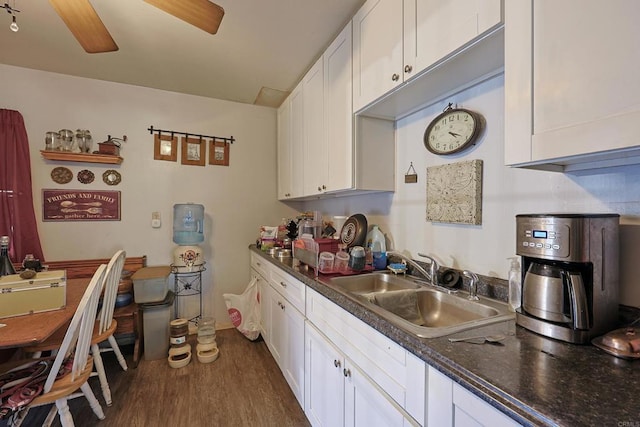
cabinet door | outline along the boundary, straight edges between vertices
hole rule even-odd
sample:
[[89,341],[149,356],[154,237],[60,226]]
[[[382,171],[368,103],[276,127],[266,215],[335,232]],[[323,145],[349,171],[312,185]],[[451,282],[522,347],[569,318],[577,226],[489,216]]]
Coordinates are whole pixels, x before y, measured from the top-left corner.
[[368,0],[356,14],[353,18],[353,91],[354,112],[359,110],[402,82],[403,78],[403,9],[402,0]]
[[521,425],[507,416],[473,394],[457,384],[453,384],[454,426],[459,427],[514,427]]
[[326,142],[324,136],[324,91],[323,62],[321,57],[303,78],[304,96],[304,172],[304,195],[315,195],[323,192],[326,185],[327,157],[326,150]]
[[269,337],[270,349],[273,357],[284,374],[286,361],[286,354],[288,342],[287,327],[287,320],[284,311],[284,303],[286,300],[271,288],[267,293],[271,325]]
[[560,2],[547,0],[534,2],[533,13],[533,80],[534,118],[532,152],[534,159],[587,153],[638,145],[638,121],[640,117],[640,84],[638,78],[640,70],[640,58],[638,54],[640,44],[640,26],[637,21],[640,14],[640,2],[633,0],[615,0],[604,2],[596,0],[567,0]]
[[326,191],[334,191],[348,189],[353,187],[353,134],[352,71],[352,24],[349,23],[324,53],[324,81],[325,120],[327,155],[327,180]]
[[637,76],[640,72],[640,61],[636,54],[640,31],[636,21],[640,13],[640,3],[633,0],[614,0],[607,2],[592,0],[569,0],[558,2],[547,0],[522,0],[515,2],[505,2],[505,82],[505,163],[509,165],[551,164],[568,165],[602,159],[607,161],[605,165],[625,164],[625,150],[639,147],[636,123],[640,122],[640,87]]
[[303,195],[303,166],[304,158],[303,154],[304,138],[304,95],[302,82],[300,83],[290,95],[290,108],[291,132],[290,139],[291,161],[291,197],[298,197]]
[[343,373],[345,380],[345,407],[344,411],[345,415],[345,427],[367,427],[378,426],[383,427],[392,426],[415,425],[415,421],[411,422],[410,417],[406,416],[397,404],[393,403],[391,399],[387,396],[375,385],[346,358]]
[[259,296],[261,320],[260,324],[261,334],[268,347],[270,346],[269,342],[271,323],[271,317],[269,293],[270,286],[267,280],[254,270],[252,270],[252,278],[256,278],[259,292]]
[[342,370],[344,363],[342,354],[307,321],[305,328],[305,414],[314,427],[339,427],[343,425],[344,413],[344,382]]
[[285,361],[283,371],[285,377],[301,407],[304,408],[305,347],[304,334],[304,316],[285,300],[281,309],[285,318],[285,335],[287,339]]
[[281,200],[290,198],[292,191],[292,170],[291,129],[290,100],[287,98],[277,112],[277,177],[278,199]]
[[484,32],[501,23],[502,17],[500,0],[448,0],[444,2],[440,0],[404,0],[409,3],[405,9],[414,9],[416,14],[412,17],[406,17],[405,27],[409,28],[414,27],[416,32],[406,38],[410,40],[415,40],[416,46],[411,51],[415,53],[415,73],[434,64],[462,47]]

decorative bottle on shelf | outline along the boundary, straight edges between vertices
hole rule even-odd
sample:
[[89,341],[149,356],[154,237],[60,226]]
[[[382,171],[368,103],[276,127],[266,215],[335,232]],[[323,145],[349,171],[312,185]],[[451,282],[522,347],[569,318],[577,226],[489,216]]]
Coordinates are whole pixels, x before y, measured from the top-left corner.
[[9,257],[9,246],[10,240],[8,236],[2,236],[0,239],[0,276],[4,276],[14,274],[16,274],[16,272],[11,261]]

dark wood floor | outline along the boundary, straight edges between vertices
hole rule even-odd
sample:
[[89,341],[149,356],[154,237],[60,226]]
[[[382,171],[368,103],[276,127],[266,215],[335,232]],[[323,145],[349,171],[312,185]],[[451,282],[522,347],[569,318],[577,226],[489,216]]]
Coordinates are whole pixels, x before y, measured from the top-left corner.
[[[233,328],[217,332],[217,342],[220,349],[220,357],[211,364],[200,364],[195,356],[195,336],[190,338],[195,357],[187,367],[176,369],[169,368],[166,359],[151,361],[142,360],[136,369],[122,371],[112,353],[102,354],[114,401],[111,407],[105,407],[97,377],[89,379],[95,394],[103,407],[106,418],[99,422],[83,397],[74,399],[69,403],[76,426],[123,427],[170,426],[174,427],[227,426],[309,426],[307,419],[263,341],[251,342]],[[23,426],[41,426],[49,408],[35,408],[29,412]],[[126,354],[127,361],[131,367],[131,354]],[[58,416],[53,426],[60,426]]]

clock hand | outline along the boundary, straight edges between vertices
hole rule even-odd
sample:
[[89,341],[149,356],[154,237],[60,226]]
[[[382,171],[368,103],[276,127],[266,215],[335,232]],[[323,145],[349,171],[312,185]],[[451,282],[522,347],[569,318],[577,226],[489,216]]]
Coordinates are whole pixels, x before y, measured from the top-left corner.
[[456,137],[457,137],[462,135],[449,131],[448,133],[453,136]]

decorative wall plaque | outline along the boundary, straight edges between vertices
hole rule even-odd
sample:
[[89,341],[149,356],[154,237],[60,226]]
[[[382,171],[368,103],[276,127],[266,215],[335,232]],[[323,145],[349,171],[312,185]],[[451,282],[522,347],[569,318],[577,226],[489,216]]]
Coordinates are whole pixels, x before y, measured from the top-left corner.
[[120,221],[120,191],[97,191],[93,190],[89,191],[77,190],[54,190],[42,189],[43,217],[43,221]]
[[427,208],[426,217],[427,221],[449,223],[482,225],[482,160],[472,160],[427,168]]

